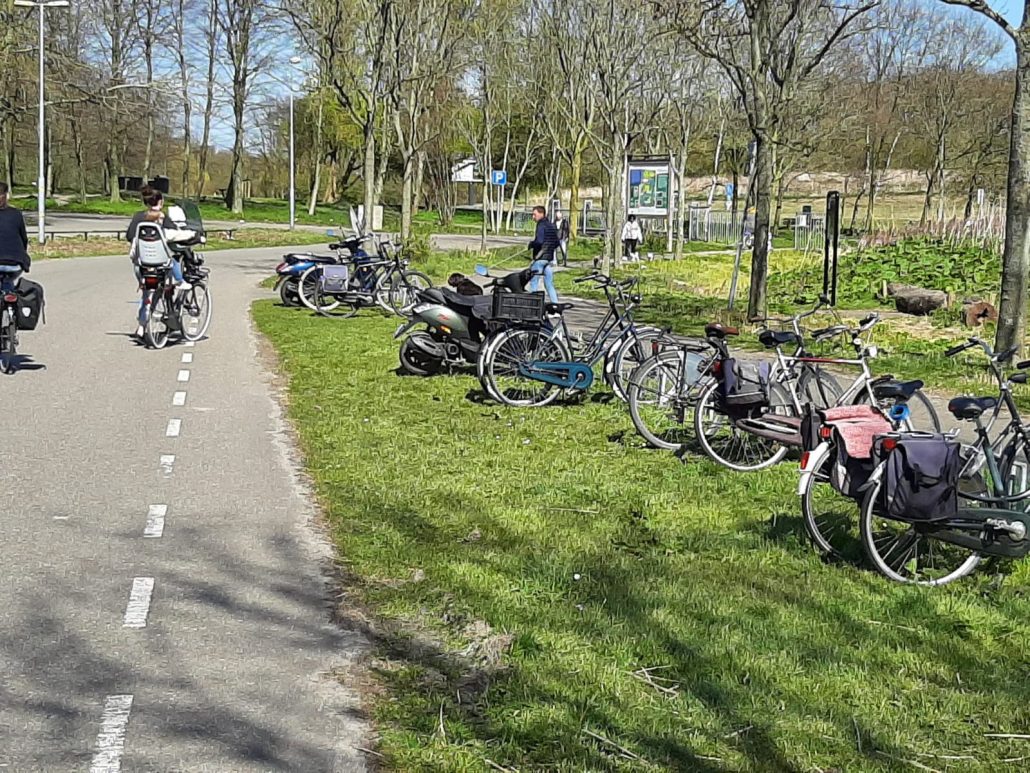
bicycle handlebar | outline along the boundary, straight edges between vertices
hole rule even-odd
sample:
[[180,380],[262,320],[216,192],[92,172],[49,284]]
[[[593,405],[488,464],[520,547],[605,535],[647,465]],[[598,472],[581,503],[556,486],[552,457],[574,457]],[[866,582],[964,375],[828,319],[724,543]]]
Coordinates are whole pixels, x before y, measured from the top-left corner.
[[967,342],[950,348],[946,350],[945,355],[947,357],[953,357],[961,353],[983,343],[976,339],[971,339]]

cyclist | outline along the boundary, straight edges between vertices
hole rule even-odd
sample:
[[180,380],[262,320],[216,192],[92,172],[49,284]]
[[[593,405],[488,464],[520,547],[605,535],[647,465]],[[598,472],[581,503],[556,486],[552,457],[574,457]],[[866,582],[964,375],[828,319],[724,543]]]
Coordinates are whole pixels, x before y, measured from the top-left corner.
[[31,260],[27,252],[28,240],[24,219],[21,210],[8,206],[8,199],[9,189],[6,183],[0,182],[0,264],[9,265],[17,265],[25,272],[29,272]]
[[[138,226],[143,222],[157,223],[167,232],[176,232],[177,224],[163,212],[164,200],[162,193],[147,184],[140,191],[142,201],[146,208],[133,216],[126,231],[126,239],[131,245],[135,243]],[[135,274],[141,293],[137,320],[138,324],[135,334],[137,338],[143,338],[146,316],[145,293],[143,293],[142,278],[134,248],[130,254]],[[182,289],[189,289],[184,283],[181,263],[174,251],[171,255],[170,268],[174,283]]]
[[534,258],[531,267],[533,274],[531,286],[531,292],[538,291],[541,275],[550,301],[553,305],[558,303],[558,298],[553,279],[553,264],[556,250],[560,245],[560,238],[557,229],[547,218],[545,208],[541,206],[534,206],[531,216],[536,223],[536,230],[534,239],[529,245],[529,249],[533,251]]

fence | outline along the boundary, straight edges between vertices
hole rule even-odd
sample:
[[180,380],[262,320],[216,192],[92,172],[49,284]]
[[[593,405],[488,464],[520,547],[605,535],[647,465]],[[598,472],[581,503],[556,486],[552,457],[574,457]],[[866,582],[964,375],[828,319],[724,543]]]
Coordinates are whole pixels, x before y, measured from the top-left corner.
[[724,244],[736,244],[740,237],[741,214],[730,211],[719,211],[705,205],[691,205],[688,212],[687,229],[687,239],[693,241],[714,242]]
[[807,253],[813,251],[822,251],[825,243],[825,216],[815,214],[811,212],[802,212],[796,214],[793,221],[794,241],[794,249]]

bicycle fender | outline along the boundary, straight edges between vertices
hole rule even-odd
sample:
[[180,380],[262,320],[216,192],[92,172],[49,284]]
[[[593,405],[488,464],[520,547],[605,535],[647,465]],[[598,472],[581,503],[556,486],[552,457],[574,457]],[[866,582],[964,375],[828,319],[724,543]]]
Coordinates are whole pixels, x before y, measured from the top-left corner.
[[832,449],[831,443],[824,441],[808,454],[807,463],[802,469],[797,492],[799,496],[803,496],[806,490],[815,483],[815,475],[822,466]]

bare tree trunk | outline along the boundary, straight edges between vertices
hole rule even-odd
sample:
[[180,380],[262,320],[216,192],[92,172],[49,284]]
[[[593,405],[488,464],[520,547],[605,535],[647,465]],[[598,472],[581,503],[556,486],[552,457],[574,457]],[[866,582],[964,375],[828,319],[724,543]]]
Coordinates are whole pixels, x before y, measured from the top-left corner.
[[324,152],[323,147],[323,130],[324,100],[319,92],[318,97],[319,101],[316,122],[316,132],[314,152],[314,166],[308,206],[307,210],[309,216],[313,216],[316,210]]
[[367,231],[371,231],[373,209],[376,199],[376,139],[374,123],[370,119],[364,128],[364,157],[362,170],[364,187],[363,204],[363,218],[362,227]]
[[1006,233],[1002,264],[1002,275],[996,348],[999,352],[1012,346],[1023,348],[1026,330],[1028,275],[1030,271],[1030,180],[1030,29],[1020,30],[1017,42],[1016,88],[1011,120],[1011,133],[1007,192]]
[[767,302],[766,289],[766,282],[768,271],[768,252],[771,197],[772,157],[768,135],[760,131],[756,135],[755,180],[748,185],[754,184],[755,217],[754,238],[751,266],[750,287],[748,306],[748,317],[753,319],[763,317]]
[[121,201],[118,178],[118,174],[120,170],[120,163],[118,151],[118,143],[112,136],[108,140],[107,154],[105,158],[109,187],[109,202],[116,203]]
[[209,0],[209,6],[207,36],[207,59],[206,90],[202,136],[196,192],[198,200],[203,197],[206,180],[211,126],[214,106],[215,62],[217,46],[217,0]]
[[679,184],[677,196],[676,239],[675,258],[681,259],[684,253],[686,237],[684,225],[687,205],[686,175],[687,171],[687,153],[689,146],[689,138],[684,144],[683,151],[680,156],[678,165],[677,176]]
[[74,156],[76,161],[76,166],[79,200],[84,205],[87,200],[87,185],[85,161],[84,156],[82,135],[78,120],[73,117],[69,123],[72,135]]
[[582,136],[577,139],[574,147],[570,172],[570,188],[569,211],[570,241],[575,242],[578,236],[579,226],[580,190],[583,164],[583,157],[586,141]]

